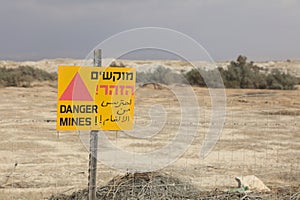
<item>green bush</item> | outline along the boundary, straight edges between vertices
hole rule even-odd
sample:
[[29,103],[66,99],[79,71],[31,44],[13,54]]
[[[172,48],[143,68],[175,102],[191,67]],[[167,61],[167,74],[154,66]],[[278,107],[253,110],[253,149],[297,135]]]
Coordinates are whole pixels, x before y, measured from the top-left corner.
[[[265,89],[282,89],[287,90],[296,89],[295,86],[300,80],[293,76],[292,75],[283,73],[278,70],[273,70],[268,74],[261,72],[259,67],[252,62],[247,62],[247,58],[244,56],[238,56],[237,61],[233,61],[228,65],[227,70],[220,68],[218,69],[220,73],[226,88],[242,88]],[[218,87],[220,86],[213,84],[219,82],[215,80],[216,76],[214,75],[217,73],[212,70],[209,71],[192,69],[190,72],[185,73],[185,77],[191,85],[205,86],[207,85],[211,87]],[[205,76],[206,84],[205,82],[202,76]]]
[[152,72],[137,72],[137,82],[140,83],[158,83],[167,85],[172,84],[181,84],[185,82],[186,82],[181,74],[177,73],[174,71],[168,68],[164,67],[160,65]]
[[273,69],[271,73],[267,75],[267,82],[268,88],[273,89],[280,89],[289,90],[296,89],[295,86],[297,83],[297,78],[294,77],[289,74],[287,74],[283,73],[276,69],[274,71]]
[[4,67],[0,68],[0,85],[3,86],[7,86],[26,87],[30,87],[32,82],[36,80],[37,81],[56,80],[57,78],[57,74],[55,73],[49,73],[43,70],[35,68],[28,66],[20,66],[17,68],[6,68]]
[[187,80],[188,80],[189,84],[193,85],[197,85],[202,87],[206,87],[206,84],[201,74],[203,74],[203,70],[199,69],[200,70],[194,69],[193,69],[189,71],[185,74],[184,75]]
[[259,67],[254,65],[253,62],[248,63],[246,57],[244,56],[239,56],[236,62],[232,61],[226,70],[221,71],[221,75],[223,79],[225,87],[228,88],[249,88],[262,89],[267,88],[266,78],[265,75],[259,72]]
[[[185,79],[192,85],[197,85],[203,87],[213,87],[215,88],[222,87],[222,86],[219,80],[219,72],[216,70],[218,69],[212,70],[197,69],[193,69],[184,74]],[[204,76],[205,78],[205,79],[203,78]]]

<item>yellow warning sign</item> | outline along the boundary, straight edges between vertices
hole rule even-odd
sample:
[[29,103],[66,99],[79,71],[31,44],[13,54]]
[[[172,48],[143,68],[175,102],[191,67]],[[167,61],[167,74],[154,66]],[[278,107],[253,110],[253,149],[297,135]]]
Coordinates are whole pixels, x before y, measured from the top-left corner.
[[134,107],[134,99],[136,76],[135,69],[131,68],[91,67],[69,66],[58,66],[58,93],[57,116],[57,130],[128,130],[133,129]]

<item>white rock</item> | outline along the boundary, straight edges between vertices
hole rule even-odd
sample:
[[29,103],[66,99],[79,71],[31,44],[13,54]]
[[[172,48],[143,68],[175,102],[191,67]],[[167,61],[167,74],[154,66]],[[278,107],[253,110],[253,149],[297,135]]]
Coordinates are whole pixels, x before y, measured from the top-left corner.
[[243,187],[247,185],[250,191],[267,192],[271,190],[260,180],[260,179],[253,175],[248,175],[250,176],[235,177],[235,178],[237,181],[240,180],[242,188]]

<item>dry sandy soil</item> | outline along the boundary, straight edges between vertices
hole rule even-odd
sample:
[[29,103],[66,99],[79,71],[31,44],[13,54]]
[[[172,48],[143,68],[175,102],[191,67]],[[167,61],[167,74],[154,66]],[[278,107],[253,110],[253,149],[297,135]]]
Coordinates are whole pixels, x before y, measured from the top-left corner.
[[[199,158],[199,152],[211,119],[211,100],[208,89],[193,87],[195,94],[202,109],[199,124],[191,124],[199,127],[196,138],[182,157],[160,171],[174,177],[180,178],[184,182],[192,185],[201,190],[227,190],[237,186],[234,177],[239,176],[255,175],[274,191],[280,188],[286,188],[300,184],[300,90],[286,91],[270,90],[226,89],[227,98],[226,117],[222,134],[213,150],[205,159]],[[55,128],[57,91],[55,83],[38,83],[32,88],[0,88],[0,189],[0,199],[43,199],[55,194],[70,194],[75,191],[86,188],[88,177],[88,152],[76,131],[57,132]],[[149,108],[154,104],[162,106],[167,113],[166,122],[158,134],[149,139],[141,139],[140,136],[133,137],[121,132],[110,132],[105,134],[113,144],[122,149],[130,152],[145,153],[161,148],[172,141],[180,124],[180,113],[178,101],[171,88],[156,90],[150,86],[138,89],[136,93],[136,105],[135,105],[137,124],[146,125],[150,123]],[[56,59],[37,62],[24,62],[0,61],[0,66],[15,67],[22,65],[28,65],[44,69],[51,72],[55,72],[58,64],[80,65],[82,61],[67,59]],[[117,175],[126,174],[98,162],[97,179],[98,186],[103,185]],[[300,77],[300,62],[264,62],[259,65],[271,68],[279,68]],[[185,62],[175,61],[169,61],[162,64],[179,70],[187,66]],[[142,65],[153,64],[153,61],[122,61],[127,65]],[[222,66],[227,63],[218,63]],[[141,131],[140,135],[146,134]]]
[[[199,105],[203,107],[203,114],[199,123],[200,127],[193,143],[182,157],[161,171],[193,185],[201,190],[227,190],[237,186],[233,176],[255,175],[271,188],[286,187],[300,184],[300,90],[291,91],[226,89],[227,101],[226,118],[221,137],[211,153],[204,160],[198,157],[201,146],[210,121],[209,115],[211,106],[208,89],[195,87],[194,89]],[[0,88],[0,136],[0,199],[42,199],[58,193],[69,194],[87,186],[88,174],[88,153],[78,136],[78,132],[56,132],[55,127],[57,89],[50,83],[43,83],[30,88]],[[160,148],[170,142],[178,128],[180,116],[176,96],[167,88],[155,91],[152,87],[138,88],[136,96],[136,115],[139,120],[138,123],[149,123],[148,108],[154,104],[162,105],[168,113],[167,122],[161,132],[151,139],[144,139],[134,138],[124,134],[112,132],[107,134],[108,138],[116,145],[125,150],[139,152],[145,152]],[[100,187],[115,176],[125,174],[99,163],[97,173],[97,182]]]

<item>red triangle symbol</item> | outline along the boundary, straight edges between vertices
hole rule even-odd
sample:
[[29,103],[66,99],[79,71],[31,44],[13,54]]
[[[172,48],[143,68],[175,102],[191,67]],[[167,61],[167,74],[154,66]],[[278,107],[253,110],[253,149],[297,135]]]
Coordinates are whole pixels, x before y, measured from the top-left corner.
[[59,100],[67,100],[84,101],[93,101],[93,99],[90,94],[85,84],[80,76],[78,72],[77,72],[72,80],[64,92],[61,96]]

